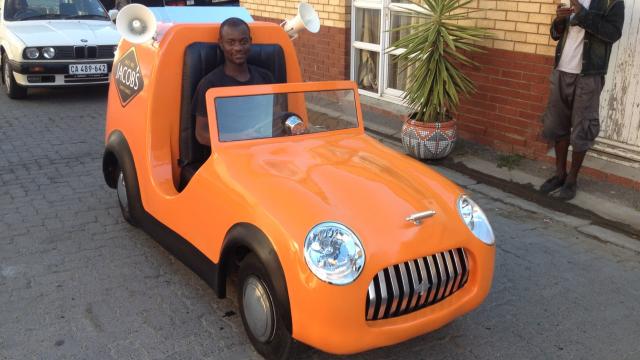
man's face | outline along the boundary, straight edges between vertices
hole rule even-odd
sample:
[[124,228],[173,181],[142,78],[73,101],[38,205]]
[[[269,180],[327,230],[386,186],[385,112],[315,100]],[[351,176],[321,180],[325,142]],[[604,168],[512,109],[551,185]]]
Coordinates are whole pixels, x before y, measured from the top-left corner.
[[248,30],[243,26],[233,27],[227,26],[222,29],[220,43],[221,43],[221,47],[225,57],[225,61],[238,65],[242,65],[246,63],[249,54],[251,43],[251,38]]

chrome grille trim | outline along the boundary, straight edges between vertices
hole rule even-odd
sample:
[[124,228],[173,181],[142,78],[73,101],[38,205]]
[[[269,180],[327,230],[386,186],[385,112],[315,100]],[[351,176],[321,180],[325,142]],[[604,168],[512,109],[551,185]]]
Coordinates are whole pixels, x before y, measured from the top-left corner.
[[417,273],[415,264],[415,260],[408,262],[409,267],[411,276],[413,281],[412,286],[413,292],[409,306],[409,311],[413,310],[417,304],[419,293],[417,289],[420,283]]
[[436,269],[440,284],[438,291],[436,295],[435,301],[438,301],[444,297],[444,290],[446,286],[447,277],[443,266],[442,253],[435,254]]
[[469,271],[467,254],[462,247],[393,265],[379,271],[369,285],[366,300],[365,316],[367,320],[378,320],[396,317],[422,309],[445,299],[464,287],[468,279]]
[[430,284],[432,284],[433,285],[429,288],[430,292],[428,301],[429,303],[433,303],[436,295],[439,284],[439,281],[437,275],[436,268],[434,262],[433,257],[429,256],[431,257],[427,257],[427,259],[429,266],[429,270]]
[[375,309],[375,307],[370,305],[375,304],[375,302],[376,296],[374,282],[372,281],[369,286],[368,293],[369,297],[367,299],[367,306],[368,310],[367,314],[367,318],[373,318]]
[[379,271],[381,272],[378,272],[378,276],[380,287],[381,299],[381,303],[379,308],[378,315],[379,318],[384,316],[385,308],[386,310],[387,300],[387,293],[386,282],[383,271]]
[[459,256],[456,251],[452,251],[454,264],[455,264],[456,274],[456,280],[453,287],[453,292],[457,291],[459,289],[461,280],[460,274],[462,273],[461,265],[460,264],[460,260]]
[[445,266],[446,264],[445,269],[447,272],[448,277],[448,281],[444,296],[446,297],[450,295],[455,281],[455,273],[452,274],[453,270],[454,270],[449,253],[450,252],[445,252],[444,254]]
[[403,290],[402,301],[401,305],[400,312],[404,312],[406,308],[409,298],[409,286],[408,279],[405,267],[406,263],[404,264],[395,265],[398,266],[400,270],[400,274],[402,281]]
[[[427,274],[427,270],[424,258],[419,258],[421,259],[417,259],[420,272],[422,281],[426,280],[429,281],[429,278]],[[418,304],[421,305],[425,303],[427,301],[430,290],[431,289],[427,289],[427,291],[423,291],[420,295],[420,298]]]
[[393,292],[392,295],[393,297],[392,304],[389,311],[390,313],[394,313],[396,311],[398,304],[400,293],[398,283],[395,276],[392,276],[389,269],[385,269],[390,278]]

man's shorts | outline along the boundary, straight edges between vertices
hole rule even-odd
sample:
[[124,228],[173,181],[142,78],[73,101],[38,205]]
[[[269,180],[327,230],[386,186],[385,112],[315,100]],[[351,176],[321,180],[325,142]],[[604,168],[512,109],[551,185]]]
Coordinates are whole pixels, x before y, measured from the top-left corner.
[[546,110],[542,118],[543,126],[542,136],[551,142],[555,142],[562,139],[569,138],[574,151],[579,152],[585,151],[591,148],[600,130],[599,111],[600,94],[604,85],[604,75],[589,75],[585,76],[554,70],[551,77],[551,92]]

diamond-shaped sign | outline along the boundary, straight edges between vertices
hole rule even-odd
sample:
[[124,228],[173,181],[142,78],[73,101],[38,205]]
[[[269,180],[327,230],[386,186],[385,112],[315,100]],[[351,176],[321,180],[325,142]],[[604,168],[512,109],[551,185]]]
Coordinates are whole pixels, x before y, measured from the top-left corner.
[[112,72],[114,73],[115,78],[115,82],[122,106],[126,106],[137,94],[141,92],[144,86],[143,78],[135,51],[135,47],[132,47],[129,51],[114,64]]

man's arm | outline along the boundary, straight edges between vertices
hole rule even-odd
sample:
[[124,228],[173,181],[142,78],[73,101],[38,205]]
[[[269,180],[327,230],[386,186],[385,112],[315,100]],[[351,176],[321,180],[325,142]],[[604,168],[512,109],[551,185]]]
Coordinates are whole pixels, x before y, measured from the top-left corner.
[[195,136],[197,141],[202,144],[207,146],[211,146],[210,140],[209,127],[206,107],[205,94],[209,87],[209,83],[206,81],[207,77],[200,81],[196,89],[192,103],[191,110],[192,108],[192,115],[196,118],[195,127]]
[[197,140],[202,144],[207,146],[211,146],[209,128],[208,119],[206,116],[196,115],[196,128],[195,135]]
[[580,5],[579,0],[570,0],[576,12],[573,21],[577,24],[593,35],[607,42],[613,43],[620,39],[622,35],[622,29],[624,21],[624,13],[625,9],[623,0],[615,0],[604,15],[591,11]]
[[556,17],[551,25],[550,32],[551,36],[553,40],[558,41],[564,33],[568,22],[568,18],[571,14],[573,10],[567,6],[563,6],[559,4],[556,10]]

